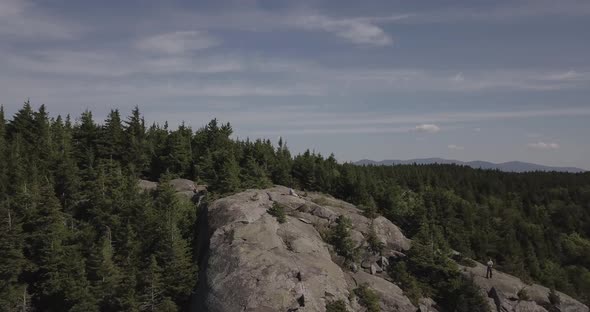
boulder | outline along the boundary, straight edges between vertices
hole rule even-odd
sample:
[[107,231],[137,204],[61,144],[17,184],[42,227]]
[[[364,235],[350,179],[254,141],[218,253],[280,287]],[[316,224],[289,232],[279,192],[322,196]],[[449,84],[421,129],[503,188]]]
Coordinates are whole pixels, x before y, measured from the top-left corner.
[[[203,266],[196,297],[197,310],[216,312],[227,311],[285,311],[303,308],[307,311],[324,311],[326,292],[336,300],[341,299],[348,303],[349,292],[344,272],[332,260],[327,246],[313,226],[288,215],[286,223],[280,224],[265,211],[273,205],[267,196],[258,196],[258,201],[252,201],[252,190],[215,201],[206,209],[210,236],[209,245]],[[272,198],[276,201],[281,195],[271,190]]]
[[138,187],[139,187],[141,191],[145,191],[149,192],[157,189],[158,183],[146,180],[144,180],[140,179],[138,182]]
[[430,298],[421,298],[419,301],[418,307],[418,311],[416,312],[438,312],[438,311],[435,306],[436,306],[436,303]]
[[366,259],[361,262],[361,267],[365,269],[370,269],[373,264],[373,263],[372,259]]
[[320,218],[325,219],[331,222],[335,221],[338,216],[336,213],[329,208],[316,205],[315,209],[312,210],[311,213],[313,215]]
[[366,241],[365,238],[362,233],[354,229],[351,229],[350,232],[350,237],[353,243],[354,248],[358,248],[364,245],[365,241]]
[[386,249],[398,251],[407,251],[410,247],[410,240],[405,237],[399,228],[390,221],[383,217],[379,216],[373,220],[373,226],[379,240],[384,243]]
[[169,181],[170,184],[176,192],[192,191],[196,189],[196,186],[194,182],[190,180],[186,179],[174,179]]
[[371,264],[370,267],[370,271],[371,275],[376,275],[374,274],[378,273],[378,270],[376,265],[375,264]]
[[407,256],[402,252],[397,251],[393,250],[395,251],[389,251],[387,254],[387,256],[390,258],[388,259],[393,259],[395,260],[404,258]]
[[518,301],[514,306],[513,311],[516,312],[548,312],[545,308],[539,305],[533,301]]
[[[201,211],[200,221],[207,224],[199,228],[205,233],[199,233],[204,248],[199,248],[200,269],[199,283],[195,297],[193,311],[325,311],[325,302],[341,299],[345,302],[349,311],[364,311],[356,302],[348,300],[351,291],[361,282],[370,284],[380,298],[383,311],[405,311],[414,312],[416,308],[396,285],[378,276],[374,276],[361,270],[355,263],[348,263],[330,251],[332,247],[324,242],[319,232],[327,230],[330,222],[343,214],[350,216],[353,226],[351,237],[358,248],[366,242],[363,233],[368,229],[371,221],[363,216],[354,206],[330,198],[330,203],[339,207],[318,205],[310,201],[313,197],[299,198],[288,195],[288,188],[278,186],[264,190],[250,190],[217,200]],[[280,224],[267,211],[274,202],[282,203],[287,214],[287,222]],[[372,255],[369,268],[375,275],[383,269],[376,263],[384,260]]]
[[500,291],[494,287],[492,287],[487,295],[494,300],[493,301],[496,310],[492,309],[493,311],[502,312],[513,312],[513,308],[511,304],[502,291]]

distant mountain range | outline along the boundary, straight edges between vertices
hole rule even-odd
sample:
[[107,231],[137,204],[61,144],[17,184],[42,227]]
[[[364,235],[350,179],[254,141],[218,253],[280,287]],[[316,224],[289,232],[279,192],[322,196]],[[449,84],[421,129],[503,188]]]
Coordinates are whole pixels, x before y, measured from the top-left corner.
[[586,170],[574,167],[557,167],[547,166],[531,163],[517,161],[513,161],[501,163],[498,164],[484,161],[473,161],[465,162],[456,160],[452,160],[440,158],[423,158],[421,159],[399,160],[388,160],[376,161],[365,159],[355,162],[356,165],[392,165],[425,164],[451,164],[468,166],[474,168],[498,170],[508,172],[519,172],[542,171],[554,171],[576,173],[581,172],[585,172]]

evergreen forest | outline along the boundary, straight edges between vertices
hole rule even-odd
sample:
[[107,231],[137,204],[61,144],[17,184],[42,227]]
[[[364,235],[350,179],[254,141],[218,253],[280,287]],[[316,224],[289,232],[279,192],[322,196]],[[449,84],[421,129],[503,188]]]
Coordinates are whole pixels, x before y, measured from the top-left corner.
[[[213,120],[197,130],[183,124],[172,130],[166,122],[146,124],[139,108],[125,114],[113,109],[105,120],[95,120],[89,110],[78,116],[52,116],[43,104],[36,109],[28,101],[11,117],[0,110],[0,311],[186,311],[197,282],[196,227],[199,207],[193,202],[179,198],[166,181],[176,178],[186,178],[208,186],[207,202],[249,188],[263,188],[278,184],[309,192],[322,192],[355,204],[372,213],[379,213],[398,225],[417,245],[407,262],[392,268],[406,285],[405,290],[436,296],[447,287],[443,275],[424,274],[427,251],[420,253],[421,246],[431,246],[439,250],[456,250],[466,257],[485,263],[491,257],[500,270],[569,294],[586,304],[590,304],[590,173],[531,172],[511,173],[450,165],[361,166],[337,162],[334,155],[322,155],[308,150],[293,156],[284,141],[235,139],[231,124]],[[140,192],[138,179],[162,182],[154,192]],[[439,294],[449,300],[444,305],[454,307],[470,299]]]

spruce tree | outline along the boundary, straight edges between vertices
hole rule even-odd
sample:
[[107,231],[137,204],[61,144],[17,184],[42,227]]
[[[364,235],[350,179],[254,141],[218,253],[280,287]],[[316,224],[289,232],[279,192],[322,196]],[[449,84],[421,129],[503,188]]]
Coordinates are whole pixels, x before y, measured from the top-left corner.
[[100,158],[120,161],[126,148],[125,139],[125,135],[120,115],[118,110],[111,110],[104,124],[100,130],[100,134],[97,140],[98,150],[98,154]]
[[21,279],[21,275],[27,266],[27,260],[23,254],[24,242],[24,236],[19,217],[9,205],[9,199],[0,201],[0,307],[4,307],[8,310],[17,310],[17,307],[21,307],[26,306],[28,301],[27,286]]
[[116,310],[117,306],[116,297],[119,290],[121,279],[120,270],[114,262],[114,254],[112,238],[112,234],[107,231],[95,246],[93,252],[90,256],[89,263],[89,269],[88,271],[92,287],[92,291],[97,300],[101,310],[106,311]]
[[138,107],[137,106],[132,110],[132,114],[125,122],[126,152],[123,155],[124,163],[137,175],[142,175],[149,167],[148,146],[146,143],[146,132],[145,121],[141,115]]
[[73,133],[74,149],[75,158],[76,158],[78,166],[88,178],[92,174],[92,170],[96,164],[97,152],[97,147],[99,132],[99,127],[95,124],[91,111],[85,111],[80,118],[80,122],[76,126]]
[[155,256],[153,254],[149,259],[148,264],[141,276],[143,277],[142,284],[142,290],[140,302],[140,309],[143,311],[148,311],[153,312],[157,311],[163,299],[164,288],[162,280],[162,270],[157,261]]

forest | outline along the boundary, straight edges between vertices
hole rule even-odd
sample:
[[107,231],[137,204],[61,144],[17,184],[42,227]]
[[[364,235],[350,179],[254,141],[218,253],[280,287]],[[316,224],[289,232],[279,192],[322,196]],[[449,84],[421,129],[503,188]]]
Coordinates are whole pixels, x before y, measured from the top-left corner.
[[[208,201],[249,188],[262,188],[278,184],[306,191],[323,192],[383,215],[399,226],[408,237],[441,250],[456,250],[466,257],[485,262],[493,258],[498,269],[567,293],[590,304],[590,173],[531,172],[518,174],[449,165],[358,166],[348,163],[338,163],[334,155],[325,156],[309,151],[293,156],[282,139],[275,145],[269,140],[234,140],[231,125],[213,120],[197,130],[183,124],[171,130],[166,122],[147,125],[137,106],[126,118],[117,110],[112,110],[105,121],[96,121],[89,110],[78,116],[51,116],[43,104],[36,109],[28,101],[12,116],[6,117],[0,108],[0,311],[171,311],[186,310],[197,281],[195,253],[197,206],[191,202],[180,200],[168,184],[162,182],[155,192],[139,192],[138,179],[164,182],[177,177],[186,178],[209,186]],[[415,267],[411,268],[393,268],[401,277],[407,269],[418,278],[407,278],[408,283],[437,283],[421,279]]]

